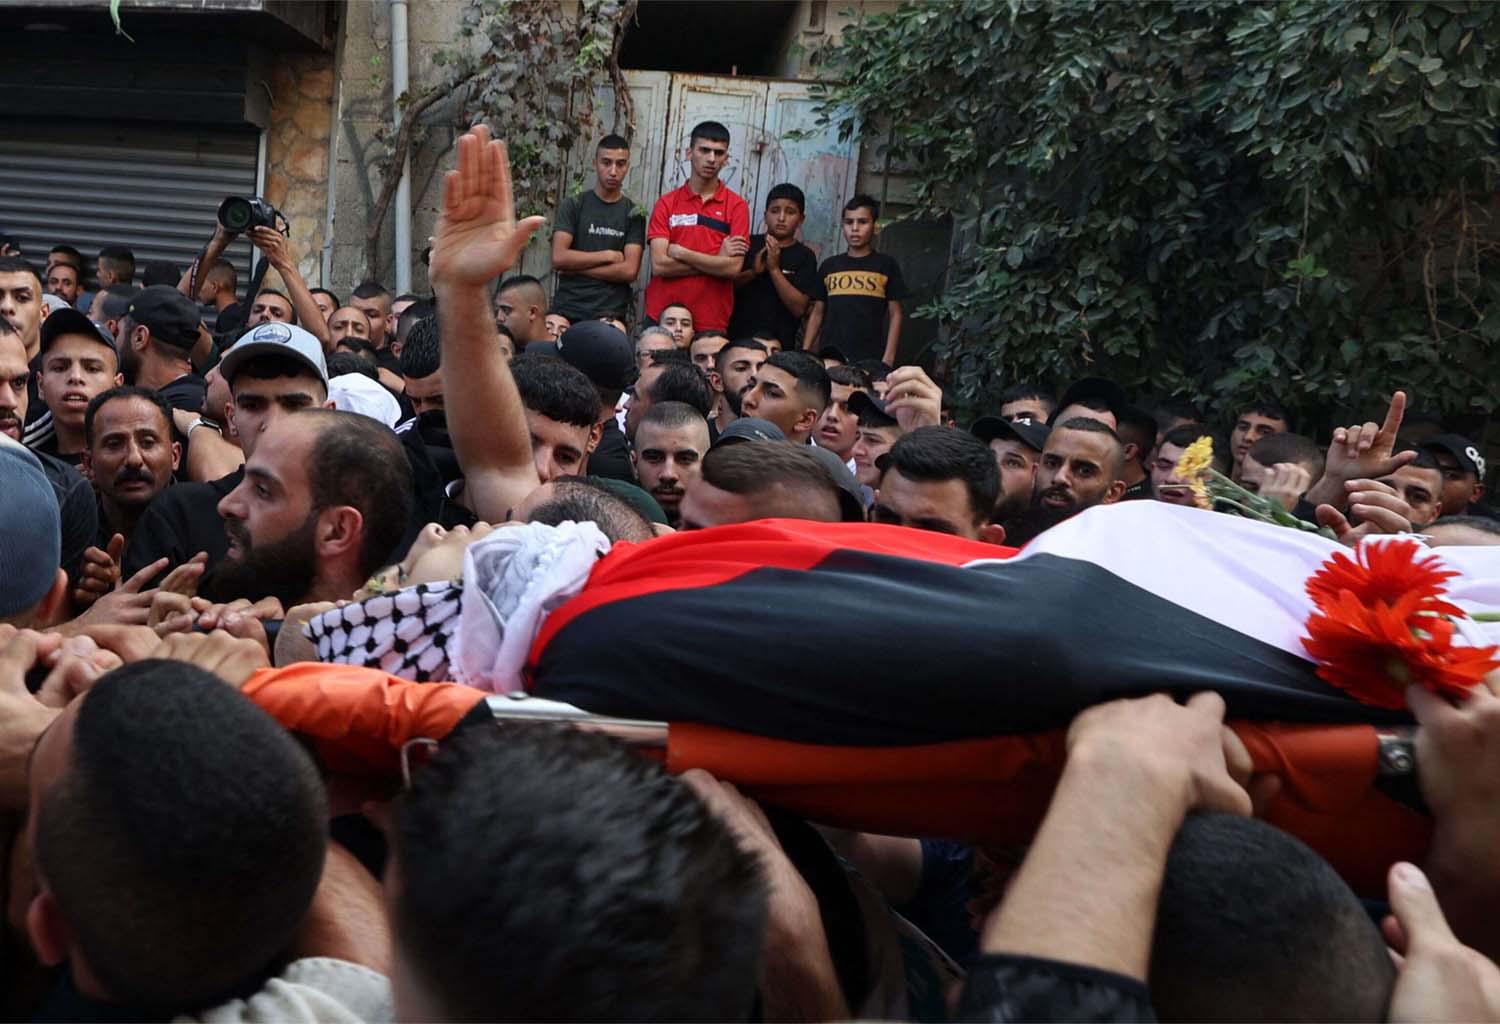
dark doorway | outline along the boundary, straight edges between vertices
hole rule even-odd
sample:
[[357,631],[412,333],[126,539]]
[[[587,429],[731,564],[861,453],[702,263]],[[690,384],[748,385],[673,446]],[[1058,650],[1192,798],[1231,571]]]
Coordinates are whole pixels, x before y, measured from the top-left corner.
[[628,28],[620,58],[621,67],[630,69],[725,75],[777,76],[780,57],[789,44],[798,5],[792,0],[641,0],[634,23]]

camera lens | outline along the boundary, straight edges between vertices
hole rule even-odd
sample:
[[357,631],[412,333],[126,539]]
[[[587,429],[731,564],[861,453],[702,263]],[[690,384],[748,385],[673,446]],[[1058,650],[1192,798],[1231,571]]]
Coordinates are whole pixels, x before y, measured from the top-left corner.
[[253,222],[253,211],[251,203],[247,199],[240,197],[227,197],[220,205],[217,216],[220,223],[227,231],[236,232],[244,232]]

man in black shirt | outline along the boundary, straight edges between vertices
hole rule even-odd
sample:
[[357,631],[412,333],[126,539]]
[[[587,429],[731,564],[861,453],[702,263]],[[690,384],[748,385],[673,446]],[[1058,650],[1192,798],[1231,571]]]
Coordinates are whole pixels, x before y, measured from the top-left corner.
[[1444,477],[1441,515],[1479,515],[1494,518],[1496,514],[1484,504],[1486,463],[1479,446],[1468,438],[1454,434],[1443,434],[1432,437],[1418,446],[1435,457]]
[[764,219],[766,233],[752,236],[742,270],[735,278],[734,310],[727,332],[730,338],[745,338],[764,331],[792,346],[817,284],[817,259],[812,249],[797,240],[796,235],[805,218],[805,196],[801,189],[789,183],[775,185],[768,193]]
[[398,435],[413,431],[419,438],[433,464],[441,475],[445,485],[463,476],[447,428],[441,367],[441,346],[436,316],[418,320],[408,333],[400,357],[401,372],[406,384],[405,397],[409,400],[414,416],[397,427]]
[[820,268],[802,348],[815,352],[820,344],[836,346],[851,363],[874,358],[890,366],[896,366],[903,315],[901,300],[908,294],[899,264],[891,257],[874,249],[880,205],[874,198],[862,194],[854,196],[844,207],[843,229],[848,251],[824,261]]
[[[328,407],[327,374],[321,343],[307,331],[292,325],[268,322],[247,333],[226,355],[218,367],[234,396],[229,415],[247,462],[266,429],[280,417],[312,407]],[[126,550],[121,575],[126,578],[160,558],[169,558],[168,570],[187,561],[200,552],[206,552],[210,570],[225,556],[228,544],[218,507],[221,500],[236,488],[244,478],[244,467],[218,480],[177,484],[164,490],[144,513]]]
[[120,285],[111,285],[101,289],[96,294],[89,311],[89,318],[94,322],[103,325],[110,334],[116,338],[117,348],[120,340],[119,324],[128,310],[130,303],[141,290],[132,286]]
[[85,414],[90,402],[98,395],[122,383],[115,342],[83,314],[71,308],[63,308],[50,315],[41,327],[41,350],[38,357],[40,394],[53,416],[54,432],[48,440],[37,445],[36,449],[63,460],[76,467],[83,461],[85,448]]
[[559,356],[585,374],[594,386],[599,398],[600,440],[587,457],[587,471],[589,475],[635,483],[628,445],[616,419],[616,407],[624,390],[636,382],[639,373],[630,343],[623,333],[598,319],[577,323],[564,332],[558,343]]
[[645,235],[645,212],[633,199],[623,194],[622,187],[629,165],[628,143],[622,136],[606,135],[597,145],[594,163],[596,186],[564,199],[555,216],[551,262],[559,277],[551,308],[573,323],[605,316],[618,316],[629,320],[632,303],[631,286],[639,274]]
[[389,350],[390,334],[388,330],[389,318],[392,308],[392,294],[376,281],[366,281],[355,287],[348,304],[365,314],[369,329],[369,341],[376,350],[378,365],[394,373],[399,373],[399,363],[395,353]]
[[83,463],[94,484],[98,499],[100,525],[94,546],[106,552],[114,535],[119,535],[128,543],[140,519],[157,495],[171,484],[181,456],[181,447],[171,440],[172,411],[159,393],[136,387],[118,387],[105,392],[90,402],[83,421],[86,444]]
[[189,354],[198,341],[201,324],[196,306],[173,287],[160,285],[142,290],[131,302],[120,324],[122,369],[132,384],[160,392],[172,407],[197,412],[201,411],[207,385],[202,377],[193,372]]

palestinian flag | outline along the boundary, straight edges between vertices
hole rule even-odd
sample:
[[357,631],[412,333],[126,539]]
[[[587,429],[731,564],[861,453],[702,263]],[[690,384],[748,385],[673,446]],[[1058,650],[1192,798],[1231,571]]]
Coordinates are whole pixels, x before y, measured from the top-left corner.
[[[702,723],[792,742],[863,745],[918,744],[1029,733],[1065,726],[1079,709],[1098,702],[1164,690],[1183,696],[1205,689],[1221,693],[1233,719],[1293,722],[1409,723],[1406,713],[1366,706],[1320,679],[1302,640],[1313,608],[1305,583],[1341,546],[1315,535],[1164,503],[1132,502],[1090,510],[1042,534],[1022,552],[889,526],[766,521],[678,535],[615,550],[596,566],[583,593],[549,615],[532,649],[528,667],[531,693],[606,715]],[[1500,548],[1448,548],[1442,555],[1465,571],[1449,588],[1456,603],[1500,607]]]
[[[1025,843],[1043,814],[1064,759],[1063,730],[1079,710],[1096,702],[1166,690],[1181,696],[1209,688],[1220,693],[1258,771],[1278,774],[1284,786],[1263,816],[1318,849],[1361,892],[1380,895],[1389,863],[1422,858],[1430,835],[1399,728],[1410,716],[1364,703],[1323,681],[1303,642],[1314,607],[1307,580],[1349,550],[1313,535],[1163,503],[1134,502],[1088,511],[1016,551],[898,527],[770,520],[618,546],[593,566],[576,596],[549,610],[526,660],[530,693],[618,719],[643,720],[665,740],[650,751],[675,772],[698,767],[812,821],[877,833],[942,836],[995,845]],[[386,773],[406,738],[439,735],[489,708],[503,718],[510,698],[448,683],[416,683],[350,665],[309,664],[269,670],[244,689],[290,728],[316,739],[327,764],[361,764]],[[1457,576],[1446,581],[1446,600],[1464,611],[1500,608],[1500,548],[1461,548],[1423,554]]]

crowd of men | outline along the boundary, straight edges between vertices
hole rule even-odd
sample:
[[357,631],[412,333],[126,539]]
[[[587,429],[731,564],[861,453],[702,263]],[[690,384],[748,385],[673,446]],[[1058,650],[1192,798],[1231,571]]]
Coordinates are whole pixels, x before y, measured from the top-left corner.
[[[433,548],[470,543],[501,523],[593,522],[614,545],[768,518],[887,524],[1014,548],[1088,509],[1128,501],[1203,504],[1177,462],[1206,435],[1222,475],[1351,544],[1374,533],[1415,533],[1432,545],[1500,545],[1481,446],[1394,397],[1382,416],[1313,439],[1273,400],[1222,411],[1148,400],[1101,378],[1011,386],[965,428],[923,368],[900,364],[902,268],[878,249],[879,202],[856,194],[842,211],[847,252],[820,261],[798,238],[806,199],[794,182],[774,186],[754,234],[746,201],[720,181],[732,140],[719,123],[693,128],[688,180],[646,210],[623,193],[631,147],[613,134],[597,143],[592,186],[565,200],[550,221],[554,283],[508,275],[542,219],[515,220],[503,147],[479,128],[460,139],[429,261],[433,295],[398,295],[370,280],[343,296],[305,282],[282,232],[259,226],[249,237],[281,284],[242,295],[221,226],[191,265],[136,268],[129,250],[106,247],[91,264],[62,242],[41,261],[0,255],[0,778],[10,855],[5,952],[8,1011],[41,1019],[367,1020],[678,1018],[709,1019],[1498,1019],[1500,877],[1490,852],[1500,813],[1487,768],[1500,758],[1500,680],[1458,708],[1420,694],[1422,790],[1437,826],[1429,872],[1396,864],[1383,923],[1309,848],[1249,815],[1263,793],[1215,695],[1118,701],[1085,711],[1068,731],[1066,767],[1041,831],[1017,867],[958,843],[815,830],[697,770],[678,779],[611,738],[569,728],[465,726],[444,739],[389,804],[346,789],[236,687],[277,657],[301,610],[355,599],[372,579],[401,587]],[[890,643],[808,609],[807,626],[837,645]],[[693,644],[692,622],[648,622],[677,644]],[[1285,885],[1240,884],[1255,871],[1274,871]],[[649,249],[650,283],[634,289]]]

